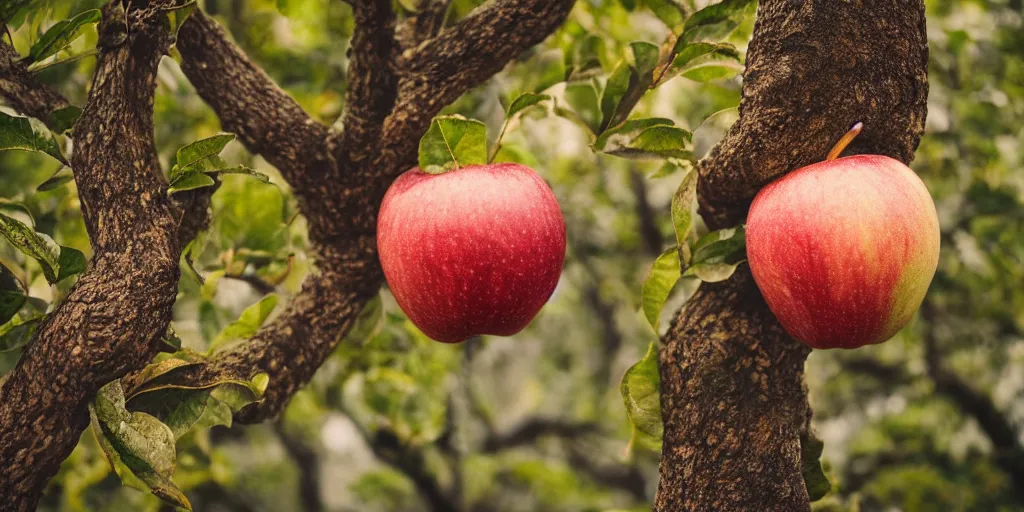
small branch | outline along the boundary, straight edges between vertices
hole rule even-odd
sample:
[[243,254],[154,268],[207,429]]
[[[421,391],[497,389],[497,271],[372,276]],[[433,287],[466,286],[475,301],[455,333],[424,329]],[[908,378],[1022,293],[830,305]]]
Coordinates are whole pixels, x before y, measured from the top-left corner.
[[657,222],[656,216],[648,198],[647,181],[643,174],[632,167],[629,172],[631,187],[634,193],[636,204],[636,212],[639,222],[639,229],[647,255],[657,257],[663,251],[665,241]]
[[405,50],[400,60],[398,98],[395,108],[384,123],[382,138],[384,145],[375,168],[384,170],[391,179],[414,164],[419,137],[426,131],[432,118],[444,107],[472,88],[482,83],[499,71],[510,61],[527,49],[541,42],[566,19],[575,0],[497,0],[477,9],[458,23],[416,47]]
[[325,508],[320,493],[320,484],[321,480],[319,456],[316,450],[309,447],[300,439],[289,433],[282,421],[275,421],[273,427],[275,432],[286,451],[299,470],[299,492],[304,511],[310,512],[321,512]]
[[942,364],[943,355],[939,347],[935,332],[935,324],[939,315],[930,299],[926,299],[920,308],[921,316],[927,326],[923,339],[927,372],[935,387],[937,392],[955,404],[966,414],[976,420],[993,445],[993,456],[997,465],[1012,478],[1014,492],[1024,501],[1024,446],[1020,443],[1017,429],[1011,422],[996,406],[988,394],[976,389],[954,372]]
[[593,460],[592,455],[580,446],[570,445],[568,457],[568,463],[577,471],[588,476],[593,481],[603,487],[623,489],[639,502],[647,502],[649,498],[647,494],[647,480],[637,466],[629,464],[603,464]]
[[844,370],[860,374],[869,376],[885,383],[898,385],[907,384],[913,381],[913,376],[906,372],[902,365],[885,363],[870,357],[856,357],[842,360],[841,364]]
[[272,293],[276,290],[276,286],[256,275],[248,274],[242,274],[238,275],[232,274],[225,274],[224,277],[227,278],[240,281],[250,285],[255,291],[262,295],[266,295]]
[[414,48],[426,40],[435,37],[442,29],[451,5],[451,0],[433,0],[418,13],[408,18],[396,28],[396,39],[400,42],[403,49],[409,49]]
[[493,453],[504,450],[534,443],[540,438],[549,436],[572,439],[594,434],[600,431],[600,425],[593,422],[580,422],[555,418],[531,418],[507,433],[497,433],[493,432],[485,439],[480,451],[484,453]]
[[0,94],[5,98],[9,105],[17,111],[49,123],[49,117],[52,112],[68,106],[68,101],[55,90],[39,82],[29,71],[13,47],[6,42],[0,41]]

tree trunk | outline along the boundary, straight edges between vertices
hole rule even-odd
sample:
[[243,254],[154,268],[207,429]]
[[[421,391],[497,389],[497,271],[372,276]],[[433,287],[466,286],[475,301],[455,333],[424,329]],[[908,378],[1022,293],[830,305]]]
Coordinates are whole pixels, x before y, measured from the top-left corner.
[[[864,133],[848,148],[851,153],[883,154],[909,163],[923,129],[927,106],[927,41],[923,1],[890,0],[826,1],[762,0],[748,53],[739,120],[723,141],[698,165],[701,214],[712,230],[743,223],[749,204],[760,187],[787,172],[823,159],[831,145],[857,121],[865,123]],[[662,342],[660,357],[664,435],[660,482],[654,508],[657,512],[758,510],[807,511],[811,509],[801,470],[800,440],[809,427],[810,414],[803,377],[803,364],[810,350],[786,334],[763,301],[745,264],[729,282],[703,286],[676,318]]]

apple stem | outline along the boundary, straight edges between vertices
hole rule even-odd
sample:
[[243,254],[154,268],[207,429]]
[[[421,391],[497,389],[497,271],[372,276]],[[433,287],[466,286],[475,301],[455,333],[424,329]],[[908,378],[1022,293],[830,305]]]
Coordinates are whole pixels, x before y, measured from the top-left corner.
[[861,132],[863,128],[863,122],[858,122],[852,126],[850,130],[839,139],[829,152],[825,160],[835,160],[845,149]]

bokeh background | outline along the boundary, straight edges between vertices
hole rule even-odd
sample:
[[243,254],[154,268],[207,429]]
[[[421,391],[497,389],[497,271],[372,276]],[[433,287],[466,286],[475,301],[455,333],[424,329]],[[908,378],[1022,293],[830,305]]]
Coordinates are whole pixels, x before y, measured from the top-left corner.
[[[455,505],[474,511],[647,511],[657,484],[658,447],[632,441],[618,381],[657,336],[639,311],[640,288],[651,261],[674,240],[668,204],[683,174],[660,172],[661,164],[594,154],[579,126],[537,108],[508,133],[499,157],[533,166],[552,185],[567,219],[569,246],[564,275],[549,304],[527,330],[511,338],[487,338],[469,348],[432,343],[406,320],[386,290],[279,420],[260,425],[198,431],[179,440],[175,477],[197,510],[439,511]],[[938,206],[943,244],[938,273],[918,318],[886,344],[846,352],[816,351],[807,362],[807,382],[832,492],[814,505],[820,511],[1024,511],[1024,149],[1024,9],[1020,0],[986,1],[927,0],[930,94],[927,127],[912,168],[923,177]],[[274,169],[233,142],[223,156],[230,162],[247,164],[273,177],[271,185],[241,176],[226,177],[213,199],[213,222],[195,251],[194,273],[184,265],[173,327],[187,346],[201,351],[250,305],[284,303],[311,270],[302,218],[287,186]],[[225,25],[238,43],[311,114],[330,125],[342,112],[352,12],[339,0],[205,0],[202,7]],[[447,110],[487,122],[491,138],[500,131],[505,104],[518,93],[546,91],[580,104],[582,92],[564,84],[564,54],[593,39],[606,75],[634,39],[660,43],[669,30],[652,11],[658,0],[580,0],[566,27]],[[60,165],[35,153],[3,152],[0,156],[0,211],[23,218],[30,213],[38,230],[90,254],[74,183],[37,192]],[[162,510],[159,499],[120,484],[88,430],[49,488],[41,510],[85,511]],[[704,154],[735,120],[741,82],[736,76],[699,83],[679,77],[646,96],[636,112],[669,118],[694,131],[696,154]],[[165,166],[178,147],[220,131],[216,117],[194,92],[172,57],[162,63],[155,107],[158,150]],[[41,0],[12,24],[11,39],[24,55],[42,29],[100,2]],[[0,243],[0,260],[30,286],[40,312],[62,297],[70,284],[49,287],[35,262]],[[87,57],[41,70],[40,77],[83,106],[95,59]],[[693,287],[682,284],[663,312],[662,327]],[[754,24],[749,16],[730,39],[743,49]],[[76,41],[69,54],[86,52],[96,43],[94,30]],[[465,16],[480,0],[454,0],[451,17]],[[0,352],[0,374],[12,368],[20,351]],[[461,489],[459,504],[437,493],[454,485]],[[400,0],[397,9],[415,8],[416,0]]]

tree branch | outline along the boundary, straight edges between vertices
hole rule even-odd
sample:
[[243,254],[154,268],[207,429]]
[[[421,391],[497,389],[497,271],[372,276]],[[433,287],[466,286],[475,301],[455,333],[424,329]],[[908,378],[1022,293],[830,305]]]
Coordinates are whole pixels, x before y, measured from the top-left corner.
[[[278,413],[293,393],[307,382],[344,335],[365,304],[377,292],[383,280],[376,254],[375,228],[378,203],[391,180],[414,163],[418,141],[440,109],[494,73],[529,46],[543,39],[561,23],[573,2],[560,0],[555,7],[539,0],[504,0],[483,8],[406,57],[390,64],[392,73],[400,78],[395,108],[387,112],[389,94],[371,89],[389,84],[389,71],[378,69],[384,62],[385,36],[361,31],[353,43],[355,71],[371,76],[351,76],[350,102],[373,102],[372,106],[349,104],[344,135],[337,141],[320,125],[313,121],[233,44],[213,21],[197,12],[183,25],[178,42],[184,62],[182,68],[200,93],[221,117],[226,129],[238,132],[243,143],[279,168],[294,189],[310,225],[310,237],[318,271],[308,279],[284,312],[249,341],[218,355],[210,372],[226,368],[243,373],[268,372],[271,381],[262,401],[242,410],[235,419],[244,423],[259,422]],[[357,15],[386,30],[393,22],[383,3],[358,6]],[[379,133],[382,148],[358,142]]]
[[996,406],[988,394],[976,389],[954,372],[942,364],[942,354],[938,345],[935,332],[935,325],[938,314],[935,307],[930,299],[926,299],[920,310],[922,318],[927,325],[923,338],[927,373],[934,385],[937,392],[955,404],[966,414],[976,420],[993,445],[993,456],[995,463],[1009,475],[1013,482],[1013,489],[1020,499],[1024,499],[1024,448],[1019,440],[1018,431],[1010,421]]
[[101,386],[147,364],[157,352],[167,328],[177,290],[179,248],[173,207],[167,199],[165,182],[154,150],[152,109],[158,63],[170,44],[163,9],[168,2],[154,2],[125,14],[118,1],[104,7],[98,45],[100,53],[87,106],[75,128],[77,145],[72,159],[86,226],[95,253],[88,270],[77,282],[66,299],[46,319],[0,389],[0,497],[7,510],[33,510],[47,481],[74,447],[88,421],[87,403]]
[[379,144],[381,125],[393,107],[397,92],[397,81],[391,61],[396,48],[394,33],[395,16],[389,0],[348,0],[352,6],[355,19],[355,26],[350,49],[349,79],[344,120],[344,130],[341,137],[339,162],[342,168],[352,169],[365,164],[362,160],[371,158],[376,152],[367,150]]
[[30,116],[38,118],[49,125],[51,113],[69,105],[68,101],[55,90],[41,83],[28,71],[26,66],[13,47],[0,40],[0,93],[7,101],[9,105],[17,111]]
[[184,23],[179,32],[176,45],[182,56],[182,69],[201,96],[216,112],[224,129],[234,133],[252,153],[260,155],[279,170],[300,198],[316,194],[323,183],[335,181],[337,169],[329,162],[323,145],[328,133],[327,127],[313,119],[261,69],[229,40],[225,30],[197,9]]
[[319,456],[316,450],[306,445],[301,438],[288,432],[286,425],[281,421],[275,421],[273,428],[286,452],[295,464],[299,472],[299,491],[300,499],[306,512],[321,512],[325,507],[320,495],[321,474]]
[[574,0],[498,0],[479,8],[458,23],[418,46],[403,53],[399,65],[398,101],[393,112],[384,123],[382,137],[384,143],[376,168],[386,173],[388,182],[414,164],[418,140],[438,112],[468,90],[480,84],[505,67],[507,63],[527,49],[539,43],[564,22],[574,4]]
[[505,433],[491,432],[484,441],[480,451],[484,453],[493,453],[511,448],[534,443],[541,437],[552,436],[571,439],[596,433],[600,431],[600,425],[593,422],[584,422],[552,418],[537,417],[529,419],[510,431]]
[[[791,2],[787,0],[762,0],[748,52],[739,120],[720,144],[698,165],[701,215],[712,230],[742,222],[750,201],[761,186],[784,173],[823,158],[831,144],[858,120],[867,127],[850,151],[883,154],[909,162],[922,130],[927,109],[927,42],[923,1],[865,0],[858,2]],[[663,341],[660,357],[662,411],[665,428],[656,511],[699,510],[769,510],[810,511],[809,499],[801,473],[800,439],[807,429],[809,412],[802,370],[809,349],[786,334],[764,303],[745,265],[726,283],[703,285],[674,321]]]

